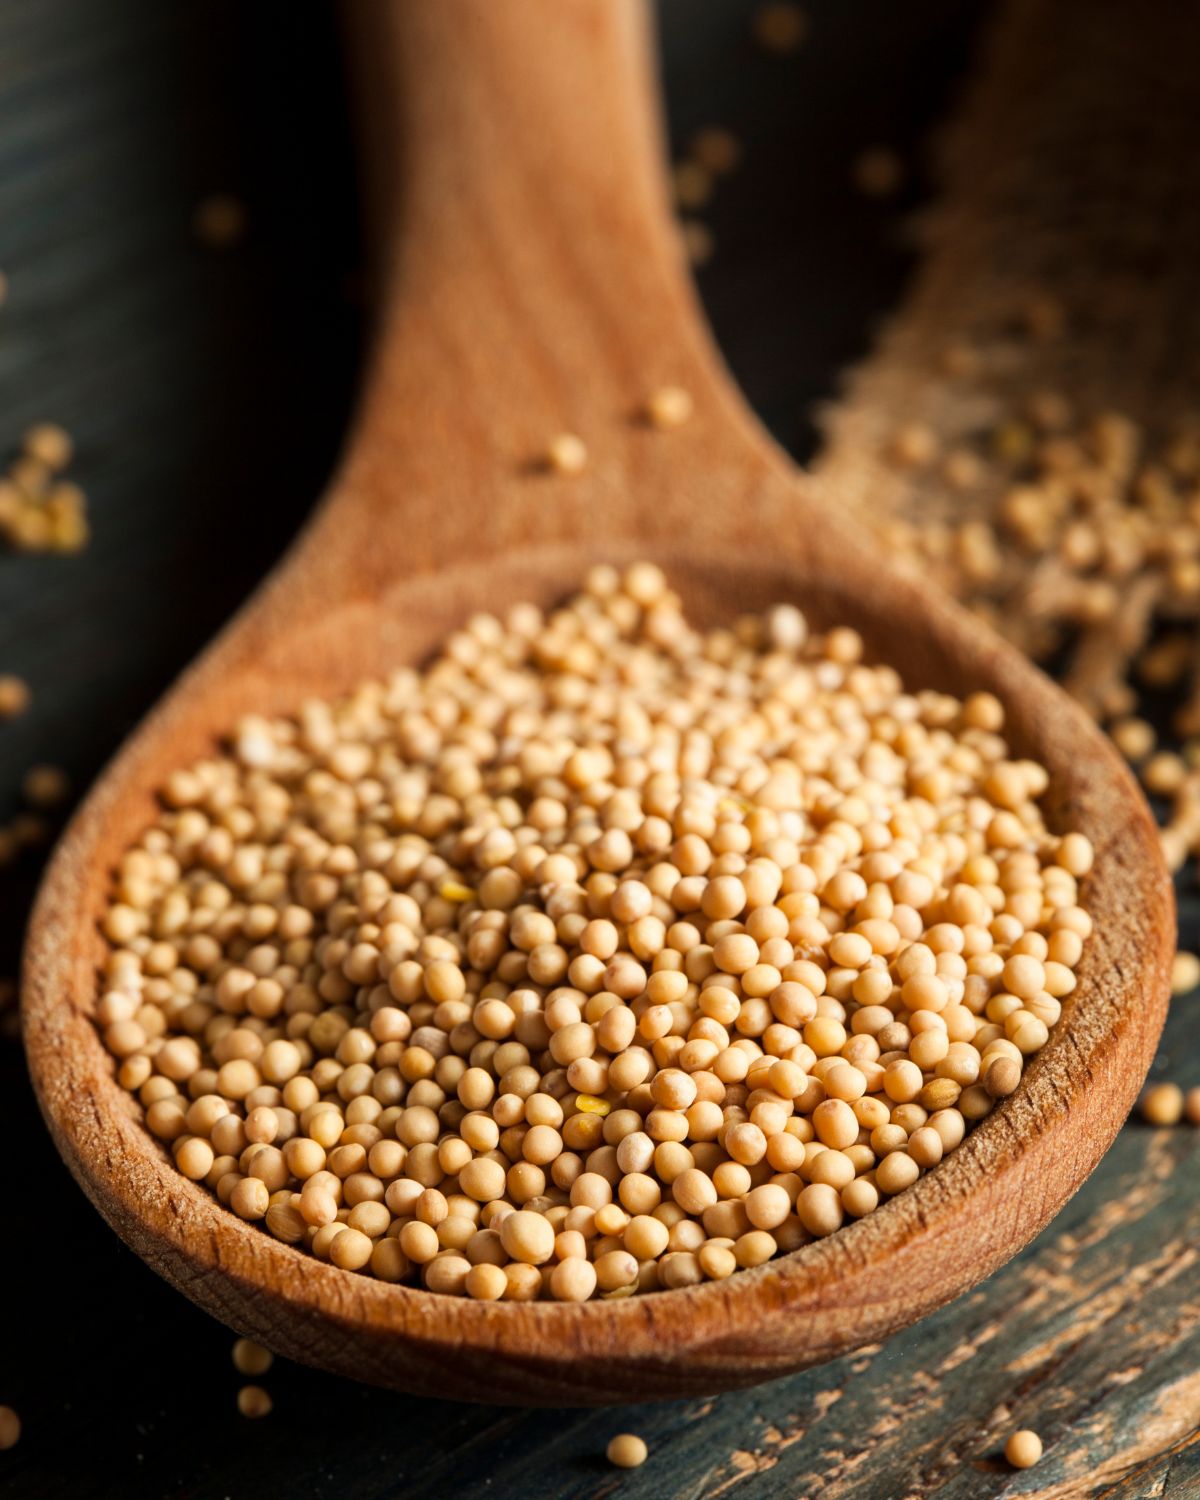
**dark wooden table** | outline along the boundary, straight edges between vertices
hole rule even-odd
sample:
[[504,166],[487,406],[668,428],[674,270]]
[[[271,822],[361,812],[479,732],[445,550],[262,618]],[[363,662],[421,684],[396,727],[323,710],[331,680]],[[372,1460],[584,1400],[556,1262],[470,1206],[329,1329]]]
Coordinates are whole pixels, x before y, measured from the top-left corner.
[[[334,14],[323,5],[156,4],[156,0],[5,0],[0,6],[0,264],[11,284],[0,318],[0,450],[11,451],[27,424],[52,418],[72,430],[94,520],[95,540],[82,557],[0,557],[0,668],[29,678],[35,706],[0,732],[0,814],[15,806],[20,773],[35,759],[64,764],[81,790],[139,716],[277,557],[321,489],[348,417],[362,325],[352,161]],[[1129,1126],[1086,1187],[1034,1245],[977,1290],[905,1334],[836,1364],[720,1400],[601,1412],[482,1409],[392,1395],[281,1363],[268,1378],[276,1410],[258,1424],[237,1416],[229,1334],[161,1283],[103,1226],[52,1153],[26,1081],[18,1046],[0,1046],[0,1137],[6,1144],[0,1398],[22,1414],[24,1437],[0,1462],[5,1497],[354,1497],[474,1495],[698,1500],[702,1497],[1108,1496],[1200,1496],[1200,1193],[1200,1133]],[[744,0],[664,0],[665,77],[674,142],[713,122],[735,129],[746,158],[704,213],[718,247],[699,284],[732,367],[770,426],[801,460],[814,449],[813,412],[899,294],[907,267],[899,221],[924,190],[917,144],[959,88],[980,11],[946,0],[813,0],[810,37],[794,57],[773,56],[752,43]],[[901,199],[885,207],[852,191],[850,160],[876,140],[899,146],[913,169]],[[199,247],[189,228],[195,203],[211,191],[234,191],[250,209],[245,244],[222,254]],[[14,973],[37,857],[0,874],[0,976]],[[1156,1071],[1199,1084],[1200,1001],[1176,1002]],[[1005,1434],[1026,1424],[1041,1431],[1048,1453],[1037,1469],[1016,1475],[999,1456]],[[604,1463],[604,1445],[618,1430],[640,1431],[652,1449],[646,1466],[624,1476]],[[1200,940],[1190,900],[1184,930]]]

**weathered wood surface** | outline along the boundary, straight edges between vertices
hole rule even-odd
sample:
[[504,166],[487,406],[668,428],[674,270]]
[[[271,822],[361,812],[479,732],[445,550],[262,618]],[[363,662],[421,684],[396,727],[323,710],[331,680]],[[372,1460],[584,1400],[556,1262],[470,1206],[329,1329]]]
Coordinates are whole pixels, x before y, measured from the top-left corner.
[[[0,559],[0,668],[25,671],[39,700],[28,720],[0,731],[0,787],[10,788],[31,758],[65,760],[81,783],[271,560],[328,471],[350,392],[355,317],[340,295],[355,258],[328,17],[288,6],[175,9],[129,0],[110,5],[10,3],[0,7],[0,261],[13,281],[0,327],[4,443],[32,419],[64,419],[80,440],[78,472],[93,497],[97,542],[83,559]],[[37,1336],[0,1344],[0,1396],[24,1415],[23,1442],[0,1460],[5,1496],[442,1496],[460,1490],[494,1495],[700,1497],[1086,1495],[1179,1497],[1200,1494],[1199,1136],[1128,1127],[1091,1181],[1034,1246],[973,1294],[876,1351],[721,1401],[603,1412],[514,1412],[404,1399],[282,1365],[268,1378],[277,1409],[256,1427],[236,1417],[228,1336],[155,1279],[99,1222],[56,1161],[25,1088],[18,1054],[0,1054],[0,1131],[17,1148],[0,1251],[11,1318],[30,1308]],[[846,191],[847,163],[857,145],[916,131],[946,87],[966,25],[949,7],[905,7],[902,22],[874,3],[817,8],[808,51],[791,60],[763,57],[745,42],[746,5],[666,6],[670,95],[678,133],[717,119],[747,136],[746,168],[721,191],[711,216],[721,249],[700,282],[738,376],[787,442],[808,449],[807,403],[830,388],[837,365],[862,352],[870,322],[893,298],[903,261],[886,243],[886,215]],[[187,236],[191,204],[204,190],[232,185],[248,193],[254,218],[246,249],[219,261],[200,255]],[[1168,1024],[1161,1071],[1195,1083],[1200,1002],[1179,1000]],[[1034,1425],[1049,1449],[1038,1469],[1014,1475],[998,1457],[1007,1430]],[[601,1458],[607,1437],[626,1428],[646,1435],[652,1456],[643,1470],[621,1476]],[[27,875],[3,877],[4,966],[12,964]],[[860,85],[830,85],[852,60],[864,69]]]

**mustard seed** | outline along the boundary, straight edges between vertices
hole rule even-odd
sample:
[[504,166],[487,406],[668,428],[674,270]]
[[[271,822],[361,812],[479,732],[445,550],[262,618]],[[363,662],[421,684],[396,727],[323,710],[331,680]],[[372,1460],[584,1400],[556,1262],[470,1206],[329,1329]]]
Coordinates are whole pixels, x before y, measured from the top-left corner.
[[74,447],[71,437],[63,427],[53,423],[41,423],[31,428],[25,433],[22,443],[24,454],[44,465],[49,471],[59,471],[67,467],[73,455]]
[[19,1416],[13,1408],[5,1405],[0,1405],[0,1451],[8,1450],[15,1446],[21,1436],[21,1424]]
[[1177,996],[1189,993],[1200,986],[1200,956],[1186,951],[1181,951],[1176,954],[1172,968],[1172,993]]
[[1179,1123],[1183,1116],[1185,1100],[1182,1089],[1176,1084],[1168,1082],[1150,1086],[1144,1092],[1139,1103],[1140,1112],[1147,1123],[1158,1127],[1173,1126]]
[[236,1215],[342,1271],[485,1301],[582,1301],[721,1280],[867,1215],[937,1165],[1020,1079],[1025,1059],[1048,1042],[1092,925],[1081,902],[1093,852],[1081,834],[1050,832],[1038,808],[1047,773],[1006,749],[1003,706],[991,696],[908,695],[892,669],[871,665],[854,630],[814,633],[794,603],[707,633],[694,628],[658,566],[593,567],[582,592],[559,608],[471,618],[430,665],[275,721],[253,714],[234,726],[226,749],[169,776],[157,820],[119,862],[102,928],[110,949],[95,1016],[116,1071],[180,1170]]
[[235,196],[225,193],[214,193],[201,200],[193,214],[193,229],[198,240],[208,249],[225,250],[234,247],[244,238],[247,222],[247,213],[244,203]]
[[586,446],[580,438],[573,434],[564,432],[557,435],[548,443],[545,456],[546,466],[558,474],[572,476],[580,474],[587,467],[588,455]]
[[606,1456],[609,1462],[618,1468],[633,1468],[638,1467],[645,1462],[648,1456],[648,1449],[644,1440],[635,1434],[622,1433],[611,1439],[606,1449]]
[[687,422],[692,414],[694,406],[693,399],[688,391],[678,386],[666,386],[655,391],[647,400],[646,413],[653,426],[662,429],[678,427]]
[[239,1389],[237,1397],[237,1406],[241,1415],[250,1419],[258,1419],[269,1415],[273,1407],[273,1402],[268,1392],[259,1385],[249,1384]]
[[254,1377],[262,1376],[270,1370],[274,1360],[273,1354],[262,1346],[247,1338],[239,1338],[233,1345],[232,1357],[234,1365],[239,1373]]
[[26,772],[22,780],[22,795],[31,806],[38,809],[47,809],[59,805],[68,797],[70,789],[69,779],[64,771],[57,767],[49,765],[35,765]]
[[905,172],[903,162],[897,153],[889,147],[877,146],[865,150],[856,157],[853,168],[854,182],[860,192],[871,198],[886,198],[894,196],[903,186]]
[[12,718],[24,713],[28,707],[31,695],[27,684],[20,678],[11,674],[0,674],[0,720]]
[[688,263],[697,267],[705,264],[711,259],[715,249],[715,240],[712,232],[707,225],[693,218],[685,218],[680,221],[680,234],[683,251]]
[[1021,1429],[1011,1434],[1007,1440],[1004,1449],[1006,1460],[1015,1468],[1023,1469],[1032,1467],[1039,1461],[1043,1452],[1043,1445],[1038,1433],[1028,1429]]
[[807,35],[808,25],[807,17],[801,7],[790,0],[765,0],[755,11],[752,18],[753,36],[764,49],[782,55],[794,52],[799,48]]
[[721,127],[713,126],[698,131],[693,137],[690,144],[691,158],[716,176],[725,175],[735,170],[741,159],[742,151],[740,143],[732,132]]

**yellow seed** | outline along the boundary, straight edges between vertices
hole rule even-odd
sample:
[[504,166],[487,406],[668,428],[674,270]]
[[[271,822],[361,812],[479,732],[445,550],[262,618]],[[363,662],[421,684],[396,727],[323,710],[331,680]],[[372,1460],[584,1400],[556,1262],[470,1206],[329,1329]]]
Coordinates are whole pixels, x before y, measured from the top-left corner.
[[236,1369],[242,1374],[256,1377],[266,1374],[272,1366],[274,1357],[271,1351],[249,1339],[239,1338],[233,1346],[232,1357]]
[[1022,1429],[1011,1434],[1005,1444],[1005,1457],[1011,1466],[1022,1469],[1032,1467],[1042,1457],[1043,1445],[1038,1433],[1028,1429]]
[[476,893],[472,888],[460,882],[452,880],[443,881],[439,888],[439,894],[445,899],[457,903],[465,902],[473,899]]
[[255,1419],[267,1416],[273,1408],[273,1402],[268,1392],[260,1386],[251,1384],[242,1387],[237,1394],[237,1404],[239,1412],[245,1417]]
[[575,476],[583,472],[587,465],[588,455],[586,445],[578,436],[565,432],[557,435],[549,442],[546,452],[546,464],[553,471],[563,475]]
[[606,1454],[608,1461],[616,1467],[625,1468],[635,1468],[644,1463],[648,1456],[648,1449],[644,1440],[635,1434],[623,1433],[615,1436],[607,1445]]
[[25,433],[22,444],[24,453],[53,471],[61,470],[69,464],[73,453],[73,442],[65,429],[55,423],[41,423],[31,428]]
[[16,717],[26,711],[30,701],[30,692],[27,684],[20,678],[11,674],[2,674],[0,678],[0,720]]
[[578,1110],[585,1113],[600,1116],[607,1116],[611,1109],[610,1103],[606,1100],[597,1096],[581,1093],[576,1096],[575,1103]]
[[1193,953],[1182,950],[1176,954],[1172,968],[1172,992],[1176,995],[1186,994],[1200,986],[1200,957]]
[[1147,1123],[1160,1127],[1177,1125],[1184,1113],[1184,1097],[1182,1089],[1176,1084],[1167,1082],[1150,1086],[1144,1092],[1139,1104],[1140,1112]]

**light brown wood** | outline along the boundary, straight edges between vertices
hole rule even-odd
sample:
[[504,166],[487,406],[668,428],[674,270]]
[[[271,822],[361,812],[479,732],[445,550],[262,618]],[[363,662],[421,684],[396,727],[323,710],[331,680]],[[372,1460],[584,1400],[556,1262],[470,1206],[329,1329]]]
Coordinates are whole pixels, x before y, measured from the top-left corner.
[[[369,108],[384,308],[357,422],[332,490],[288,560],[123,749],[67,832],[42,889],[27,942],[23,1004],[28,1059],[45,1116],[64,1159],[107,1220],[154,1268],[222,1320],[289,1356],[376,1383],[470,1399],[571,1404],[672,1396],[753,1383],[879,1339],[974,1284],[1030,1240],[1090,1172],[1124,1119],[1151,1059],[1165,1010],[1174,928],[1172,897],[1150,816],[1126,769],[1088,718],[1009,647],[868,549],[856,531],[812,495],[747,414],[704,333],[667,213],[643,11],[633,0],[417,0],[392,7],[361,0],[353,16]],[[988,686],[1005,701],[1016,746],[1048,765],[1050,816],[1086,830],[1098,850],[1086,900],[1098,923],[1062,1021],[1020,1088],[944,1163],[870,1218],[758,1270],[690,1289],[585,1306],[476,1304],[347,1274],[275,1241],[181,1177],[144,1129],[91,1024],[101,943],[96,925],[116,858],[152,817],[155,788],[171,768],[207,751],[241,711],[278,712],[423,655],[469,610],[561,595],[591,560],[655,556],[704,620],[791,598],[818,621],[848,621],[912,683],[962,692]],[[644,396],[667,381],[692,391],[697,414],[683,429],[657,433],[639,419]],[[588,442],[592,462],[574,479],[541,473],[537,457],[555,432],[574,429]]]

